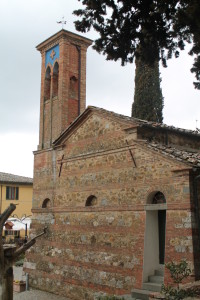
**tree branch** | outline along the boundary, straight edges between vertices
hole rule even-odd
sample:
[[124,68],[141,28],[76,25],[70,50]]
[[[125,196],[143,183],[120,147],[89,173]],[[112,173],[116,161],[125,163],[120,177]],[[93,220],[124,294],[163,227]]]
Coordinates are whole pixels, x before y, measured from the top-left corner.
[[2,236],[3,228],[4,224],[9,217],[16,208],[16,204],[15,206],[12,202],[9,207],[6,209],[4,211],[1,215],[0,213],[0,267],[1,269],[4,264],[4,252],[3,247]]
[[48,228],[45,227],[43,232],[39,234],[33,238],[25,244],[22,246],[11,255],[8,258],[14,259],[23,253],[27,250],[32,246],[35,244],[37,238],[38,238],[46,233],[46,229]]
[[5,210],[4,211],[0,216],[0,231],[1,229],[0,233],[2,233],[3,227],[4,224],[9,217],[16,208],[16,205],[12,203],[11,203],[9,207]]

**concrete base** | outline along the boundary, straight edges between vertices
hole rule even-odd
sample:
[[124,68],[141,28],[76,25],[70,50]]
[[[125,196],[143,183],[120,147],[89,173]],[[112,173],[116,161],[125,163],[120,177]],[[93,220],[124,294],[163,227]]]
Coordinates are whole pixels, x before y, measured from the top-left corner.
[[162,285],[158,283],[146,282],[148,283],[143,283],[142,288],[143,286],[144,291],[145,290],[156,292],[160,292],[161,290]]
[[132,298],[135,299],[145,300],[149,300],[149,296],[151,292],[151,291],[144,290],[134,289],[133,289],[131,293]]

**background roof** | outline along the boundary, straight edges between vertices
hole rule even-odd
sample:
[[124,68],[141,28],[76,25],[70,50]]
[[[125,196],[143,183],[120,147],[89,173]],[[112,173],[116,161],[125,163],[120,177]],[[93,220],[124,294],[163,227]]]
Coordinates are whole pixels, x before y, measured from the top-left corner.
[[0,173],[0,182],[3,183],[13,183],[24,184],[28,184],[32,185],[33,183],[33,179],[29,177],[20,176],[12,174],[1,172]]

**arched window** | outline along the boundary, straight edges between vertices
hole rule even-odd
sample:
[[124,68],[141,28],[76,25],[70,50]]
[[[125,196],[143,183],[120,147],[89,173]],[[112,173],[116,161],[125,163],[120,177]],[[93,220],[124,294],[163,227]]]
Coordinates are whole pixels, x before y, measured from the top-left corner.
[[53,80],[52,95],[53,97],[57,97],[58,95],[58,88],[59,72],[59,66],[57,62],[56,62],[53,69]]
[[162,192],[158,191],[159,192],[156,192],[152,200],[152,204],[162,204],[166,203],[166,200],[164,194]]
[[51,202],[49,198],[47,198],[43,201],[42,206],[42,208],[49,208],[51,206]]
[[95,206],[97,203],[97,198],[93,195],[92,195],[87,198],[85,206]]
[[153,199],[152,204],[162,204],[166,203],[166,200],[164,194],[162,192],[158,192],[154,195]]
[[50,95],[51,83],[51,71],[49,65],[46,71],[45,77],[44,88],[44,100],[46,100],[50,99]]
[[155,191],[155,192],[150,193],[148,197],[147,202],[149,204],[164,204],[166,203],[166,199],[163,193],[159,191]]

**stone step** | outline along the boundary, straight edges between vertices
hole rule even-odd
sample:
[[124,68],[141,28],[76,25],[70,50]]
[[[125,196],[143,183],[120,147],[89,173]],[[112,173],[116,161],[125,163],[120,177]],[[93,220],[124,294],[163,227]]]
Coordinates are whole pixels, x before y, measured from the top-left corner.
[[143,290],[137,289],[133,289],[131,293],[133,299],[142,300],[148,300],[149,298],[149,294],[152,292],[150,291],[145,290],[141,289]]
[[[123,295],[119,296],[121,300],[122,297],[124,300],[134,300],[134,298],[131,298],[133,297],[129,294],[130,295]],[[137,300],[138,300],[138,299],[137,298]],[[140,300],[140,299],[139,298],[139,300]]]
[[155,275],[158,276],[163,276],[164,278],[164,269],[159,268],[161,269],[156,269],[155,271]]
[[164,277],[162,276],[154,275],[150,275],[152,276],[148,276],[148,281],[151,283],[155,283],[162,284],[164,281]]
[[152,291],[156,292],[160,292],[161,290],[161,288],[162,284],[158,283],[154,283],[146,282],[145,284],[144,282],[142,286],[144,290]]

